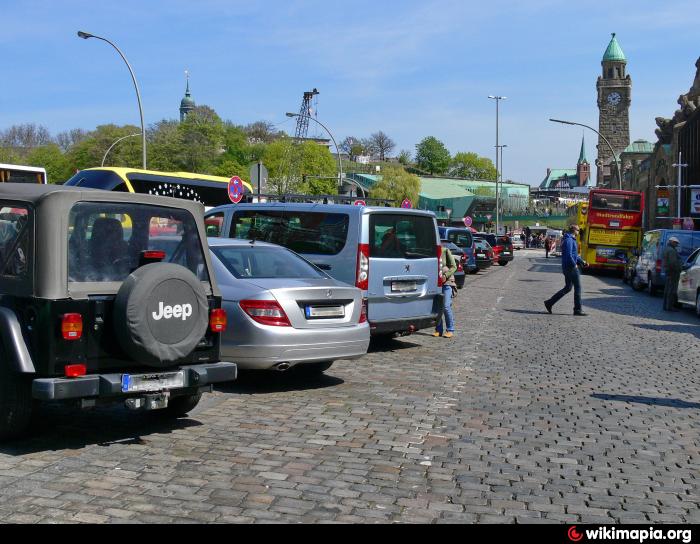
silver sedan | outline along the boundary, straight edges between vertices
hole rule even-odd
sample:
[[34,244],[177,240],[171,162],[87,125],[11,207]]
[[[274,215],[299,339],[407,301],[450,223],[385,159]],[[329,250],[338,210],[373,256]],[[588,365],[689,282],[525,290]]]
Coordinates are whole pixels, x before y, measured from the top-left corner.
[[370,338],[370,331],[366,316],[366,306],[360,290],[331,278],[296,254],[285,248],[267,243],[228,239],[210,238],[209,243],[215,274],[224,299],[223,304],[228,316],[228,325],[222,339],[221,356],[226,360],[235,361],[240,369],[270,369],[285,371],[300,365],[299,370],[310,372],[322,372],[330,367],[335,360],[359,358],[367,352]]

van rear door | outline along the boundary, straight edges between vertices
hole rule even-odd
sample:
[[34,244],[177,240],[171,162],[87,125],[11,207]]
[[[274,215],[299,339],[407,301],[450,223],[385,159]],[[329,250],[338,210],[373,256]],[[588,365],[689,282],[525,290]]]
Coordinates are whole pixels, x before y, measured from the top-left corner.
[[368,221],[369,271],[368,294],[368,316],[370,323],[375,322],[422,318],[428,318],[435,313],[434,299],[441,291],[438,286],[438,265],[437,254],[439,241],[437,235],[437,227],[434,217],[426,214],[400,212],[376,211],[364,216]]

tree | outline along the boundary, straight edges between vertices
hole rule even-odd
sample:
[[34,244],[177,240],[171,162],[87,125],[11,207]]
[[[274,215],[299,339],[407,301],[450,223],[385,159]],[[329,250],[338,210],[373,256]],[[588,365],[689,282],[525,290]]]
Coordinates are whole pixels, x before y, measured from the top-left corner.
[[152,169],[162,171],[178,171],[183,163],[182,157],[184,144],[183,141],[183,135],[179,129],[180,121],[170,120],[163,120],[151,126],[148,131],[148,166]]
[[310,141],[300,144],[302,155],[301,165],[303,182],[300,188],[304,194],[318,195],[323,194],[336,194],[338,189],[337,166],[337,162],[327,147]]
[[364,148],[360,139],[351,136],[345,138],[340,145],[340,150],[348,155],[351,162],[355,162],[359,156],[363,155],[364,151]]
[[89,136],[89,132],[83,129],[75,128],[70,130],[59,133],[54,139],[55,142],[63,152],[67,152],[73,146],[85,140]]
[[420,191],[420,178],[413,174],[406,172],[402,167],[390,165],[382,168],[382,179],[371,189],[371,198],[393,200],[397,207],[404,199],[408,199],[415,204],[418,200]]
[[416,145],[416,162],[419,167],[427,171],[432,175],[436,174],[442,174],[446,172],[450,164],[451,157],[450,153],[443,143],[434,137],[427,137]]
[[14,125],[0,133],[0,146],[7,148],[13,148],[21,155],[26,156],[27,153],[36,147],[47,145],[53,142],[49,130],[44,126],[33,123],[24,123],[26,124]]
[[183,170],[196,173],[206,173],[212,169],[221,154],[224,141],[224,124],[215,111],[207,106],[197,106],[178,127],[182,137],[183,148],[181,156]]
[[361,142],[363,149],[364,154],[369,155],[371,158],[378,154],[379,151],[377,147],[375,142],[370,138],[364,138]]
[[410,164],[412,160],[412,155],[410,151],[405,149],[400,152],[400,153],[398,157],[398,160],[401,165],[406,166]]
[[[106,151],[120,138],[133,134],[140,133],[140,128],[132,125],[120,126],[111,124],[98,126],[94,131],[89,133],[88,137],[79,143],[71,147],[65,155],[71,170],[80,170],[97,166],[101,164]],[[137,137],[127,138],[114,147],[107,158],[106,164],[111,166],[134,167],[138,168],[142,166],[141,139]]]
[[31,166],[42,167],[46,169],[48,179],[50,183],[62,183],[69,179],[74,173],[69,164],[68,160],[62,152],[58,145],[54,144],[49,144],[44,146],[36,147],[29,152],[26,159],[26,165]]
[[381,131],[379,131],[371,135],[369,139],[373,148],[379,156],[379,160],[384,163],[386,157],[396,146],[395,142],[387,135]]
[[473,180],[496,180],[496,169],[492,161],[487,158],[478,156],[475,152],[461,152],[456,154],[452,160],[450,167],[450,174],[454,176],[466,178]]
[[282,138],[271,143],[266,148],[263,160],[269,172],[269,188],[281,195],[285,194],[301,192],[309,194],[335,194],[337,190],[336,171],[336,162],[328,148],[311,141],[296,144],[291,138]]
[[280,136],[274,125],[272,123],[265,121],[258,121],[248,125],[244,129],[249,139],[250,143],[270,143]]

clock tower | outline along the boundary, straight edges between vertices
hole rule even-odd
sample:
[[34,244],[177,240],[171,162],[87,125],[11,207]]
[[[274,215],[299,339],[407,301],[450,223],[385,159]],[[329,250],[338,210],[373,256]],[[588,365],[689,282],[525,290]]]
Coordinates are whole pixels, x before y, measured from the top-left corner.
[[[626,72],[627,60],[616,38],[614,33],[602,60],[602,74],[597,81],[597,100],[599,111],[599,131],[609,142],[617,156],[630,144],[629,125],[629,110],[631,99],[632,80]],[[618,182],[614,158],[609,147],[603,138],[599,137],[598,145],[597,173],[597,185],[616,188]]]

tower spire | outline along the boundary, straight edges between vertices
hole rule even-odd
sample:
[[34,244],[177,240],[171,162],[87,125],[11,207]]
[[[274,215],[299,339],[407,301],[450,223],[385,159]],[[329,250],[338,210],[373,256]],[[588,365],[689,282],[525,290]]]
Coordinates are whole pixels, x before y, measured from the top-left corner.
[[586,156],[585,141],[585,135],[583,135],[582,138],[581,148],[579,157],[578,164],[589,163],[589,162]]
[[191,97],[191,94],[189,86],[189,70],[185,70],[186,82],[186,90],[185,95],[181,101],[180,110],[180,118],[181,122],[185,120],[190,112],[191,112],[195,109],[196,105],[194,101]]

